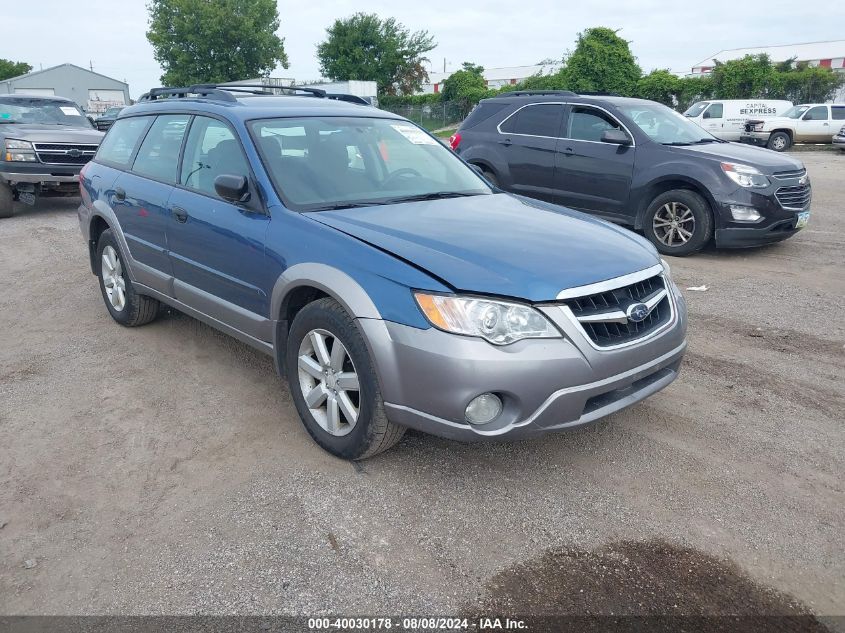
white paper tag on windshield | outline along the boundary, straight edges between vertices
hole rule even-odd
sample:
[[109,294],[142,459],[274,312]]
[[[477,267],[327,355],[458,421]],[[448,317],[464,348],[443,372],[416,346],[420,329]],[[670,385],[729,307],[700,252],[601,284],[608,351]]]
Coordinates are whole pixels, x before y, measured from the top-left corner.
[[437,141],[423,132],[423,131],[414,126],[406,124],[392,124],[391,127],[401,134],[413,144],[422,145],[436,145]]
[[61,110],[63,114],[70,116],[79,116],[79,112],[76,108],[72,107],[64,106],[60,106],[60,110]]

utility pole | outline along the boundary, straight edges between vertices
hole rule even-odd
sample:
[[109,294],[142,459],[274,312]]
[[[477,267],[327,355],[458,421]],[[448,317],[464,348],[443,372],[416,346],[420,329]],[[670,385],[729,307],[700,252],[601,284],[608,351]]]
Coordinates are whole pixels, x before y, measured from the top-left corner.
[[90,59],[89,62],[89,68],[93,73],[93,63]]

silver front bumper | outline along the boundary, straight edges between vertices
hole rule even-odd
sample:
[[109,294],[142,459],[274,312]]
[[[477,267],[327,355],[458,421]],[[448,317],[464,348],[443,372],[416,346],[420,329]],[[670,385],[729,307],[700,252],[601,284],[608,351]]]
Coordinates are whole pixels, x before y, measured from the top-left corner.
[[[457,440],[478,440],[527,436],[586,424],[641,400],[667,386],[676,378],[686,346],[686,307],[682,298],[673,291],[674,315],[673,322],[656,336],[621,349],[597,350],[577,325],[558,307],[544,307],[543,312],[564,332],[565,338],[524,340],[504,347],[494,346],[480,339],[449,334],[433,328],[422,330],[376,319],[359,319],[376,365],[388,418],[398,424]],[[487,392],[498,393],[504,402],[503,412],[493,423],[473,427],[464,420],[465,407],[474,397]]]
[[28,173],[0,172],[0,179],[4,180],[11,183],[39,183],[48,185],[52,183],[58,184],[78,182],[79,178],[78,174],[62,175]]

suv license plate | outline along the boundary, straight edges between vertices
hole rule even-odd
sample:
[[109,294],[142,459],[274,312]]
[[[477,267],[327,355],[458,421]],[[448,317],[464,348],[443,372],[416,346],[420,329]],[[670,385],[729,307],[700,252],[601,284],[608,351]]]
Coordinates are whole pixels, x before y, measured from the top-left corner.
[[34,193],[30,192],[18,192],[18,198],[19,202],[30,206],[34,206],[36,201],[36,197]]
[[801,212],[797,214],[797,218],[795,228],[798,229],[804,228],[808,223],[810,215],[810,211],[804,211],[806,212]]

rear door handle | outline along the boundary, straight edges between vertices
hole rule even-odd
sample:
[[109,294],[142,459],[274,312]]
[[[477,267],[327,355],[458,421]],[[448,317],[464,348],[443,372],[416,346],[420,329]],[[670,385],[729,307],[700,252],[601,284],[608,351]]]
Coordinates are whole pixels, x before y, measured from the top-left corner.
[[570,156],[574,154],[574,150],[568,147],[561,150],[561,153],[567,156]]
[[188,218],[188,212],[182,208],[175,205],[171,210],[172,214],[177,221],[181,223],[185,223]]
[[125,190],[120,187],[116,187],[118,188],[115,188],[114,195],[116,200],[121,202],[125,200],[126,196],[126,194]]
[[512,143],[511,139],[510,138],[506,138],[504,139],[499,141],[499,143],[506,146],[510,146]]

